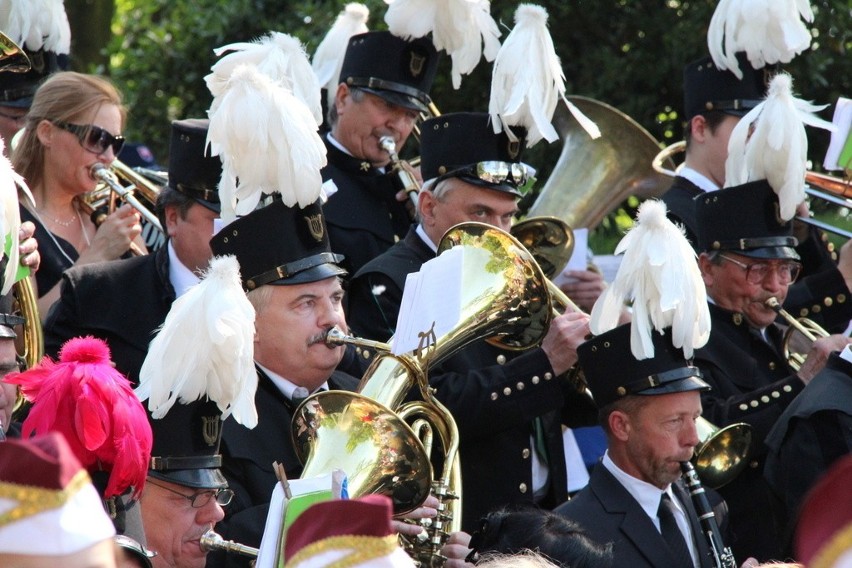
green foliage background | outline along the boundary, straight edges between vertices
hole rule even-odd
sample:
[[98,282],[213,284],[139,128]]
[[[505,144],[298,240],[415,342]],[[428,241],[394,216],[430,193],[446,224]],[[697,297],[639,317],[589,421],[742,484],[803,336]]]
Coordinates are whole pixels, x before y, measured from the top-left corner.
[[[231,42],[248,40],[274,29],[300,38],[311,55],[346,2],[325,0],[279,1],[254,0],[115,0],[111,25],[112,37],[104,51],[105,59],[77,62],[90,70],[109,74],[124,91],[131,113],[126,132],[130,139],[148,142],[161,162],[166,163],[170,120],[205,115],[211,99],[202,79],[216,59],[212,49]],[[568,93],[592,97],[613,105],[635,119],[665,146],[681,138],[681,82],[683,65],[707,53],[706,30],[717,1],[713,0],[551,0],[536,2],[548,10],[550,30],[566,76]],[[811,48],[784,67],[795,77],[794,87],[802,98],[831,104],[840,96],[852,96],[852,56],[852,0],[812,0],[816,15],[812,30],[814,40]],[[483,60],[472,75],[465,77],[458,92],[451,88],[449,58],[443,59],[432,95],[441,112],[487,109],[491,65]],[[632,216],[636,201],[624,203],[598,230],[593,244],[599,251],[610,250]],[[545,180],[558,157],[561,145],[539,143],[526,158],[540,168],[539,180]],[[507,35],[518,2],[492,1],[492,14]],[[371,12],[369,29],[387,29],[383,19],[387,5],[381,0],[366,0]],[[819,165],[830,137],[824,131],[811,131],[811,158]],[[71,29],[75,38],[86,37],[87,30]],[[113,3],[109,0],[88,0],[89,4]],[[821,116],[831,119],[829,108]]]

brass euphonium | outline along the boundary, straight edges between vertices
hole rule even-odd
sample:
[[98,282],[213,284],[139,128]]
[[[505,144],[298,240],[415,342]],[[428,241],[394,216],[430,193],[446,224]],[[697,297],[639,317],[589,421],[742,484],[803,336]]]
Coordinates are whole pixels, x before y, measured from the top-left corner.
[[[409,553],[424,566],[441,565],[440,551],[449,533],[460,529],[461,495],[457,427],[449,411],[435,398],[427,378],[428,368],[449,357],[473,341],[487,337],[500,336],[507,345],[520,349],[536,345],[546,333],[550,319],[550,309],[544,276],[530,254],[510,235],[493,227],[479,223],[464,223],[450,229],[442,240],[441,251],[453,247],[465,247],[464,267],[460,275],[462,298],[459,323],[455,328],[414,352],[402,355],[380,354],[366,372],[356,393],[333,391],[318,393],[305,400],[295,411],[292,430],[297,453],[305,464],[302,477],[312,477],[340,468],[348,475],[349,492],[353,497],[376,492],[387,495],[393,500],[395,513],[402,514],[417,508],[431,492],[440,502],[438,515],[426,529],[427,538],[409,545]],[[440,443],[442,467],[440,475],[435,475],[430,460],[435,435]],[[404,403],[411,389],[417,389],[422,400]]]

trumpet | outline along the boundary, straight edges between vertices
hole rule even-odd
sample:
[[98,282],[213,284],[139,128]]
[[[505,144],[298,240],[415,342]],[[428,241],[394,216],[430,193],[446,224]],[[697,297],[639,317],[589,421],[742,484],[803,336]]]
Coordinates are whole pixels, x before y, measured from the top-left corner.
[[418,205],[418,196],[420,189],[420,185],[411,173],[403,167],[402,162],[398,155],[394,139],[390,136],[382,136],[379,141],[381,148],[388,153],[392,166],[390,173],[395,176],[395,179],[408,196],[416,212]]
[[807,356],[798,351],[795,351],[791,345],[794,332],[798,332],[809,342],[808,347],[819,338],[829,336],[829,333],[815,322],[807,318],[796,318],[782,308],[776,297],[770,297],[764,302],[766,306],[772,309],[780,316],[786,320],[790,327],[785,332],[782,343],[784,355],[792,369],[797,372],[801,367]]
[[200,546],[202,550],[206,552],[219,551],[224,551],[229,553],[233,553],[249,557],[257,558],[259,553],[259,549],[234,542],[230,540],[226,540],[212,529],[210,529],[201,536],[200,541]]
[[91,173],[92,177],[103,182],[122,199],[133,207],[150,223],[160,231],[164,231],[158,218],[134,196],[132,192],[132,188],[125,188],[119,181],[115,174],[109,169],[101,163],[95,163],[91,169]]

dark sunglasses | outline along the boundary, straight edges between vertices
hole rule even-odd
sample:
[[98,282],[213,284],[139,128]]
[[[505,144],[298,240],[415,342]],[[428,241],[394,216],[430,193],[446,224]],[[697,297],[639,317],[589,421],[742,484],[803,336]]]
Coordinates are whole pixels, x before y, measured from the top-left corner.
[[62,129],[75,135],[83,148],[89,151],[99,155],[107,151],[108,148],[112,147],[114,155],[118,155],[122,148],[125,142],[124,136],[114,136],[104,129],[94,125],[80,125],[58,121],[52,121],[52,124]]
[[529,177],[527,167],[522,163],[495,161],[483,161],[453,170],[437,178],[436,183],[450,177],[473,178],[494,185],[510,185],[518,190],[523,195],[528,189],[527,182]]

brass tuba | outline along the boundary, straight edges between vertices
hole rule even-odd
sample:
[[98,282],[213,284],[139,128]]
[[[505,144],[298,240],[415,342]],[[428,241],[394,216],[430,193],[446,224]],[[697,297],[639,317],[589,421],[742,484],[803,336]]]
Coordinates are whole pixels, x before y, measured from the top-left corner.
[[627,115],[609,105],[586,97],[570,96],[570,100],[601,128],[602,137],[593,141],[582,129],[564,105],[558,105],[553,122],[563,141],[563,147],[559,160],[529,212],[529,216],[550,215],[560,218],[572,227],[594,228],[605,216],[629,195],[636,195],[642,198],[658,196],[671,185],[671,180],[651,168],[650,163],[659,151],[659,145],[653,136]]
[[[507,233],[482,223],[465,223],[451,228],[442,240],[441,251],[453,247],[467,247],[473,254],[465,254],[461,277],[462,303],[460,322],[452,330],[412,353],[400,355],[384,353],[377,357],[365,374],[356,393],[333,391],[318,393],[305,400],[295,411],[292,429],[296,451],[305,464],[302,477],[312,477],[340,468],[348,474],[350,496],[379,493],[391,496],[396,514],[408,512],[419,506],[431,492],[440,500],[438,517],[427,527],[425,540],[408,544],[409,554],[427,567],[441,561],[439,552],[450,532],[459,530],[461,498],[457,427],[449,411],[435,398],[427,377],[428,368],[447,358],[469,343],[485,337],[500,336],[506,344],[521,349],[537,344],[547,331],[550,319],[549,299],[543,274],[529,253]],[[440,444],[441,474],[435,475],[430,458],[436,437]],[[411,389],[418,389],[422,401],[403,403]]]

